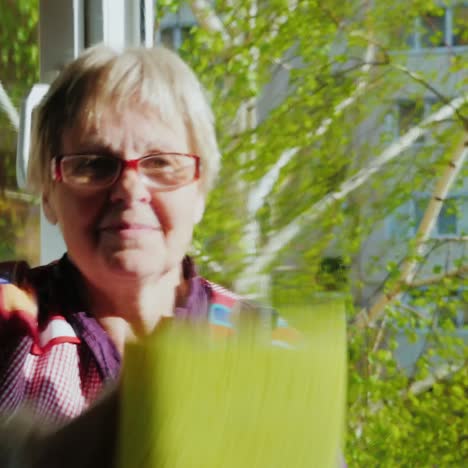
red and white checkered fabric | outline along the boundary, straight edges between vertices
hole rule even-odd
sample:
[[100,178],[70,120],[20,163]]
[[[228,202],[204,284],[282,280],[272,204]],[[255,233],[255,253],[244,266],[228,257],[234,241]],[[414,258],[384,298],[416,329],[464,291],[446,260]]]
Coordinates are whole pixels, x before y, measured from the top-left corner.
[[213,294],[214,295],[218,298],[227,298],[228,300],[232,300],[232,304],[233,303],[242,299],[239,295],[227,289],[222,286],[202,278],[202,282],[203,280],[209,287]]
[[43,346],[39,351],[30,336],[23,337],[10,357],[10,361],[6,372],[2,377],[0,384],[0,412],[10,415],[22,407],[26,407],[37,416],[51,422],[60,423],[75,417],[85,410],[97,397],[103,387],[103,381],[94,361],[90,359],[83,359],[83,353],[80,353],[80,344],[77,339],[70,336],[60,336],[56,333],[62,330],[59,325],[53,333],[50,326],[45,329],[47,341],[43,341]]

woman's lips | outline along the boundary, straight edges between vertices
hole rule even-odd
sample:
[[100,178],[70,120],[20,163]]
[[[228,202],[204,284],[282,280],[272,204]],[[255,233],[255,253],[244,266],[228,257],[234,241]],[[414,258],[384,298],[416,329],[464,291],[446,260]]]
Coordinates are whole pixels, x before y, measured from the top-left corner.
[[129,236],[131,237],[139,235],[156,231],[161,231],[161,226],[155,226],[139,223],[131,223],[123,222],[109,225],[99,228],[100,233],[117,234],[125,237]]
[[159,229],[159,227],[157,227],[150,225],[139,223],[131,223],[124,222],[120,223],[117,223],[106,226],[100,229],[103,230],[118,230],[133,229],[137,230],[146,229]]

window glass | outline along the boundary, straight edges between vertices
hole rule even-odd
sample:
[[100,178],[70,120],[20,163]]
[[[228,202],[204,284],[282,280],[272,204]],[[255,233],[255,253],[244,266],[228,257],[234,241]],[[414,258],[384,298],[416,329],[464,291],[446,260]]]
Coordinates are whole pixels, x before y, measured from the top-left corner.
[[437,230],[439,235],[453,235],[457,234],[457,225],[458,217],[456,199],[452,198],[448,198],[444,203],[438,218],[437,225]]
[[[437,102],[436,98],[429,97],[416,100],[406,99],[398,100],[397,103],[396,115],[397,121],[397,127],[396,136],[401,136],[408,132],[412,127],[421,125],[424,119],[428,117],[435,109]],[[429,139],[427,134],[419,137],[415,143],[425,143]]]
[[[0,29],[2,40],[2,47],[0,59],[0,80],[2,105],[0,105],[0,261],[13,260],[25,260],[34,265],[39,263],[40,254],[39,237],[39,205],[36,199],[18,189],[16,181],[16,157],[17,123],[13,115],[19,111],[22,99],[33,84],[39,81],[38,42],[37,22],[38,18],[38,1],[28,2],[8,2],[8,12],[0,12]],[[10,103],[15,110],[9,116],[5,111],[5,102]]]
[[417,48],[416,36],[415,25],[414,19],[412,25],[404,25],[397,29],[397,40],[403,40],[403,44],[411,49]]
[[393,213],[390,220],[389,227],[389,235],[391,239],[401,240],[402,239],[408,239],[411,235],[413,231],[413,227],[412,224],[414,223],[412,214],[411,209],[411,203],[406,203],[398,207]]
[[174,39],[173,37],[174,29],[170,27],[161,30],[161,43],[166,47],[172,49],[174,48]]
[[414,228],[416,232],[418,229],[423,217],[428,204],[428,199],[426,198],[416,198],[413,200],[414,210]]
[[445,9],[443,15],[426,15],[421,18],[421,37],[420,41],[421,47],[425,48],[438,47],[442,47],[446,45],[445,32],[445,15]]
[[450,320],[457,328],[465,327],[468,322],[468,290],[464,288],[449,290],[443,293],[436,288],[424,286],[409,290],[402,296],[402,305],[407,312],[415,317],[414,327],[418,328],[437,327],[442,325],[446,319]]
[[468,4],[464,4],[453,7],[453,34],[452,39],[453,45],[460,46],[464,45],[468,45]]
[[[413,126],[420,124],[424,117],[425,113],[425,108],[423,99],[419,101],[411,100],[402,100],[398,102],[398,132],[399,136],[401,136],[408,132]],[[424,136],[420,136],[416,141],[416,143],[422,143],[424,140]]]
[[[459,213],[457,207],[459,199],[454,197],[446,199],[439,214],[434,232],[435,236],[451,235],[455,235],[458,233]],[[415,230],[417,230],[427,208],[430,199],[426,197],[418,197],[413,200],[414,220]]]
[[424,107],[422,104],[412,100],[403,100],[398,102],[398,106],[399,134],[402,135],[406,133],[410,128],[419,123],[420,123],[424,116]]
[[191,30],[193,26],[189,25],[181,25],[175,24],[175,25],[167,27],[161,30],[161,43],[167,47],[173,50],[177,50],[181,47],[185,40],[190,37]]

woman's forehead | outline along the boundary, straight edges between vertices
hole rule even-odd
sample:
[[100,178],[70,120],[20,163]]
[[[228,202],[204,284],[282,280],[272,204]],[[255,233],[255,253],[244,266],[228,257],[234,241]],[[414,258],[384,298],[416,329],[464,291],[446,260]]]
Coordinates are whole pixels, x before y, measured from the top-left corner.
[[142,153],[154,151],[192,152],[190,146],[191,139],[183,118],[179,116],[166,117],[157,109],[133,105],[124,111],[116,109],[111,106],[102,107],[98,112],[89,112],[77,120],[75,124],[69,126],[65,129],[62,140],[62,153],[80,152],[103,148],[120,154],[128,151]]

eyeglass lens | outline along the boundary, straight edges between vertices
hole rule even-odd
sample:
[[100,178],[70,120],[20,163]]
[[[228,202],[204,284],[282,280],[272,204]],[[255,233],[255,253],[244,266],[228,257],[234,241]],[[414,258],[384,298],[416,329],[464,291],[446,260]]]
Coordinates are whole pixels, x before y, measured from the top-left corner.
[[[124,161],[115,157],[100,155],[74,155],[64,157],[61,162],[61,167],[64,181],[78,186],[100,187],[114,183],[121,171]],[[195,177],[195,159],[187,155],[171,154],[159,154],[144,157],[138,161],[138,172],[152,185],[171,187],[190,182]]]
[[74,184],[85,185],[101,185],[113,180],[120,170],[119,159],[100,156],[87,155],[85,156],[74,156],[62,159],[62,168],[64,180],[71,180]]

